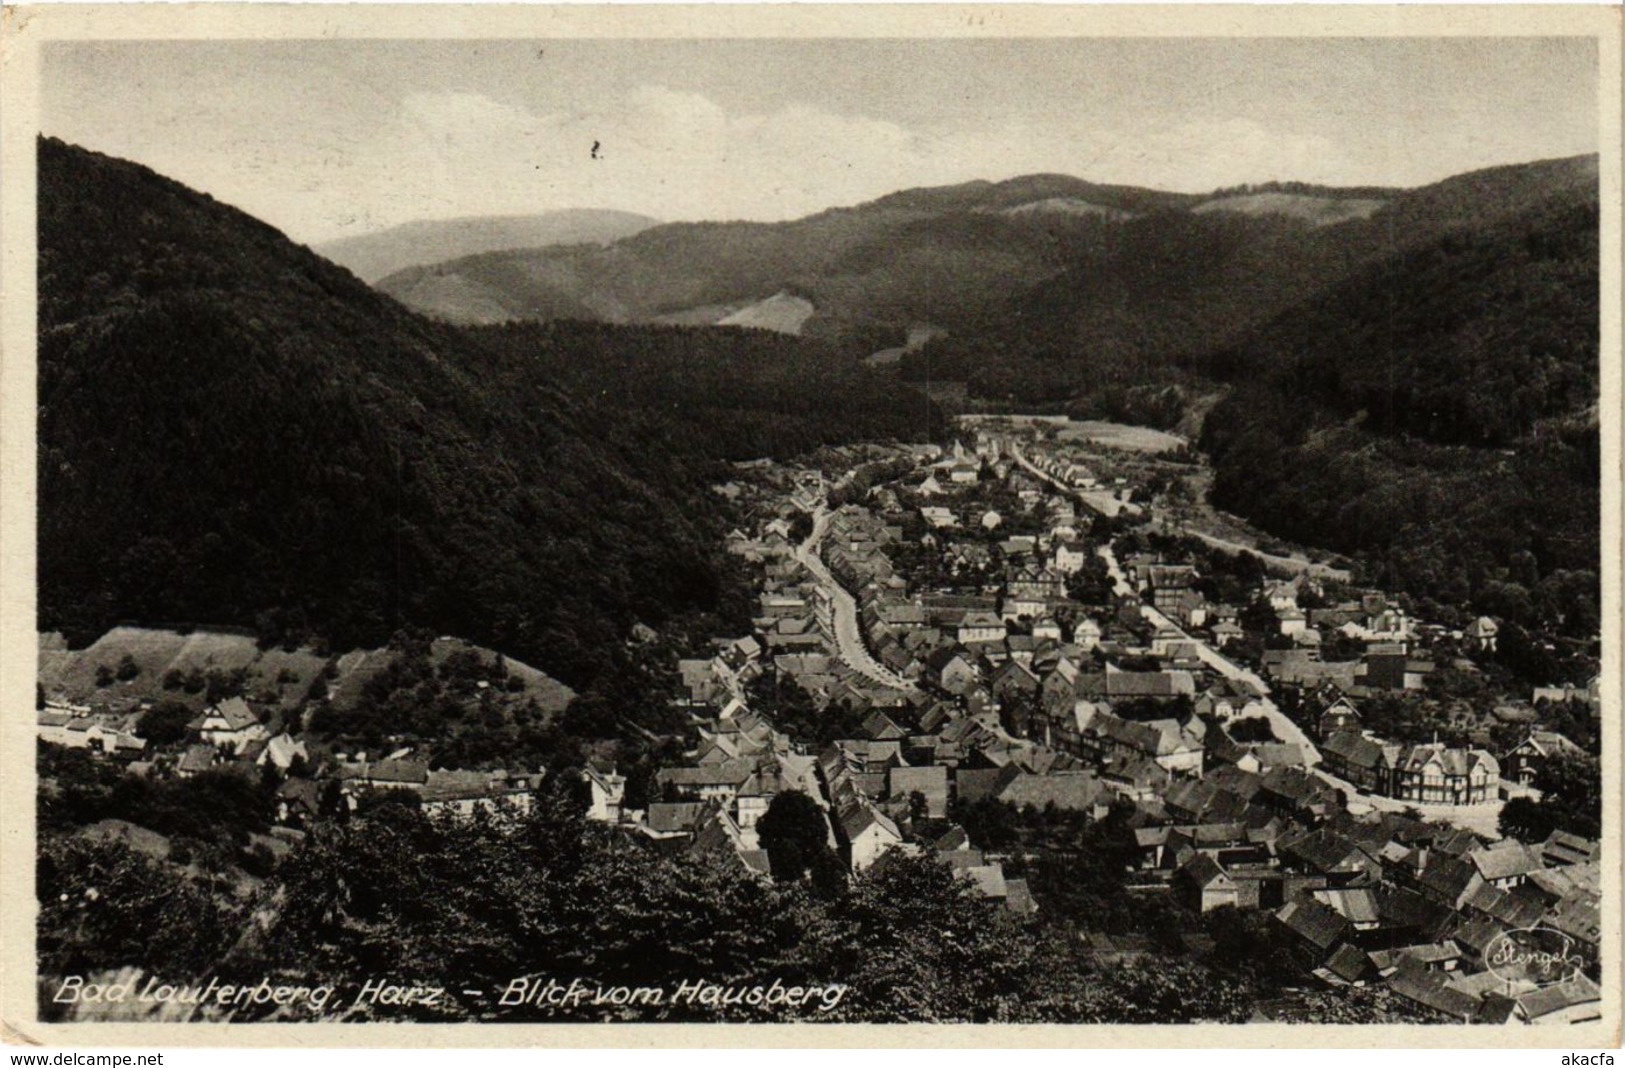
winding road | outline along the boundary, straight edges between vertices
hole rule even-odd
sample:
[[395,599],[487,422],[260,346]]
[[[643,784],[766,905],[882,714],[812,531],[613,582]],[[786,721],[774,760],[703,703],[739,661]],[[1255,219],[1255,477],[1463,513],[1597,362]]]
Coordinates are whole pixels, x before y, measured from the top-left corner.
[[914,683],[898,675],[874,659],[864,643],[857,604],[852,595],[835,579],[819,556],[818,548],[828,530],[830,514],[823,503],[812,514],[814,523],[811,533],[794,551],[794,557],[830,592],[833,608],[833,624],[834,636],[841,659],[856,673],[877,684],[909,692],[917,689]]

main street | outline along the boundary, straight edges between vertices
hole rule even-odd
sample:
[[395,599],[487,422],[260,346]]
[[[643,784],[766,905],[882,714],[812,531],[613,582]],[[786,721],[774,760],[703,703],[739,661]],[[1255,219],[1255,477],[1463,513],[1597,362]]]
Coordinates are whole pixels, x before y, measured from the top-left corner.
[[906,691],[916,690],[914,683],[896,674],[874,659],[864,643],[856,600],[832,575],[819,556],[818,547],[827,533],[830,515],[825,504],[821,503],[813,513],[813,528],[810,534],[794,551],[794,556],[830,594],[833,608],[832,627],[840,658],[854,671],[875,683]]
[[[1309,767],[1321,763],[1321,753],[1304,731],[1278,708],[1269,696],[1269,686],[1259,675],[1229,659],[1201,639],[1191,635],[1153,606],[1141,603],[1141,616],[1156,630],[1172,630],[1192,644],[1199,659],[1222,676],[1248,685],[1259,693],[1264,717],[1270,721],[1273,735],[1280,740],[1298,746]],[[1122,570],[1109,543],[1099,547],[1098,553],[1105,563],[1115,591],[1121,596],[1135,592]]]

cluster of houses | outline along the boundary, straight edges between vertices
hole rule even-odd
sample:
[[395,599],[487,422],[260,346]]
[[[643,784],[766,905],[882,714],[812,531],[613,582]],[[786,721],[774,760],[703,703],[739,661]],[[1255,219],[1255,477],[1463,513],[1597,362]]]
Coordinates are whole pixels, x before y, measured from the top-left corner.
[[370,760],[367,753],[321,752],[315,760],[307,742],[283,727],[273,728],[278,716],[272,708],[257,708],[242,696],[230,696],[204,708],[187,724],[184,742],[158,751],[136,732],[148,704],[126,701],[127,711],[98,713],[92,707],[50,700],[37,716],[39,740],[119,760],[130,774],[146,777],[171,776],[183,779],[218,770],[255,774],[274,769],[280,779],[276,797],[276,822],[295,828],[332,813],[337,805],[353,811],[370,791],[404,790],[416,797],[425,813],[469,816],[479,809],[527,812],[544,773],[430,768],[428,761],[405,748]]
[[[793,791],[811,798],[826,820],[828,845],[855,872],[910,854],[931,854],[987,898],[1021,914],[1037,909],[1029,888],[949,821],[954,805],[990,801],[1094,815],[1127,811],[1136,861],[1125,877],[1150,892],[1168,892],[1200,914],[1224,907],[1266,913],[1308,968],[1333,987],[1381,984],[1439,1018],[1543,1023],[1589,1019],[1598,1011],[1599,844],[1556,832],[1543,843],[1490,842],[1468,831],[1387,811],[1349,812],[1353,791],[1420,805],[1485,805],[1575,748],[1563,735],[1538,730],[1499,760],[1482,748],[1390,744],[1362,729],[1359,703],[1369,695],[1420,688],[1434,665],[1420,650],[1427,629],[1380,595],[1304,610],[1306,579],[1268,583],[1258,593],[1277,629],[1256,674],[1214,666],[1249,633],[1236,606],[1209,603],[1193,566],[1143,553],[1110,563],[1115,590],[1105,603],[1076,599],[1073,580],[1097,554],[1073,498],[1105,515],[1130,508],[1128,486],[1105,486],[1085,465],[1046,454],[1024,456],[986,432],[971,450],[924,454],[925,480],[881,487],[830,514],[821,550],[830,573],[856,600],[864,640],[893,683],[863,674],[839,655],[832,592],[796,557],[797,516],[822,504],[826,482],[770,467],[751,474],[776,479],[774,496],[751,533],[733,531],[727,548],[757,568],[760,595],[750,634],[716,640],[710,655],[679,661],[677,704],[689,712],[696,744],[659,772],[644,808],[628,806],[626,778],[596,761],[582,769],[593,817],[662,849],[718,858],[767,879],[772,869],[758,826],[778,795]],[[51,705],[40,714],[39,736],[187,774],[226,764],[280,769],[279,818],[297,824],[379,789],[410,790],[430,812],[529,807],[541,774],[433,769],[412,753],[312,755],[240,697],[213,704],[191,723],[186,747],[152,759],[128,718]],[[1561,983],[1538,985],[1501,978],[1486,961],[1499,936],[1537,925],[1570,939],[1585,965]],[[764,682],[801,691],[814,709],[862,725],[829,744],[808,748],[754,704]],[[1284,739],[1264,681],[1312,694],[1310,731]],[[971,500],[994,479],[1015,492],[1023,522]],[[928,586],[897,559],[919,547],[941,562]],[[1487,652],[1498,639],[1494,620],[1478,619],[1460,637]],[[1326,661],[1320,651],[1330,640],[1364,649],[1356,660]]]
[[[1449,1019],[1563,1022],[1595,1016],[1600,897],[1597,843],[1556,832],[1545,843],[1490,842],[1468,831],[1382,810],[1349,812],[1350,788],[1422,807],[1482,805],[1500,798],[1506,779],[1527,784],[1542,761],[1575,748],[1559,734],[1538,730],[1500,760],[1483,748],[1387,743],[1361,728],[1359,703],[1371,695],[1420,689],[1435,666],[1422,650],[1432,630],[1377,593],[1325,607],[1300,608],[1312,580],[1270,581],[1257,593],[1273,621],[1260,667],[1264,679],[1313,694],[1310,730],[1319,748],[1237,728],[1267,720],[1268,695],[1249,672],[1215,673],[1199,644],[1223,651],[1248,635],[1237,607],[1206,601],[1193,566],[1147,554],[1127,557],[1111,605],[1079,604],[1067,594],[1090,549],[1071,501],[1013,466],[995,442],[979,441],[977,458],[956,449],[913,493],[946,499],[920,506],[925,545],[942,560],[933,588],[915,587],[890,557],[905,542],[907,490],[884,488],[833,515],[825,552],[831,570],[859,601],[866,638],[877,659],[915,686],[906,692],[817,671],[809,679],[794,659],[763,661],[760,669],[806,680],[817,699],[867,713],[861,737],[841,740],[814,758],[817,797],[830,818],[830,840],[856,870],[880,863],[893,852],[937,849],[911,825],[947,813],[952,802],[986,799],[1103,813],[1114,803],[1131,805],[1139,869],[1127,877],[1165,889],[1200,913],[1226,906],[1267,912],[1313,972],[1332,985],[1384,984],[1420,1009]],[[1557,985],[1505,981],[1484,960],[1497,935],[1539,925],[1570,937],[1588,966]],[[962,477],[956,502],[951,462],[1003,478],[1043,520],[1039,534],[1011,535],[1003,516],[964,499],[978,483]],[[814,587],[790,568],[767,577],[781,588],[801,582],[799,603],[783,602],[809,633],[827,633]],[[1099,488],[1090,471],[1037,456],[1038,470],[1077,490]],[[957,862],[995,897],[1011,890],[980,854]],[[1481,652],[1495,649],[1496,621],[1480,618],[1456,637]],[[764,802],[739,769],[733,823]],[[1332,641],[1363,650],[1347,661],[1325,661],[1320,649]],[[829,667],[834,647],[828,642],[811,667]]]

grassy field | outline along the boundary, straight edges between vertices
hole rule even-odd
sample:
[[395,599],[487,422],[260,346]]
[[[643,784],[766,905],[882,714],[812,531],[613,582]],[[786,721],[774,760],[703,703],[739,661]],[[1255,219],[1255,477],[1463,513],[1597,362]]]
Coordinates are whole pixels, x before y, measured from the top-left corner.
[[1062,442],[1081,441],[1117,449],[1152,453],[1170,451],[1186,444],[1185,440],[1173,434],[1149,428],[1095,420],[1081,421],[1072,420],[1064,424],[1057,433],[1057,439]]

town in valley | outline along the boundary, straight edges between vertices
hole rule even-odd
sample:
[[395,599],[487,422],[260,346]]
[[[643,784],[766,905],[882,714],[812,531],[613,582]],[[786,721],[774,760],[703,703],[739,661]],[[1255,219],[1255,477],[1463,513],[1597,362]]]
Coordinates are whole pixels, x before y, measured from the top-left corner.
[[[1156,927],[1058,926],[1101,961],[1258,953],[1251,965],[1282,970],[1277,990],[1251,1008],[1253,1019],[1314,1020],[1326,996],[1358,995],[1376,1019],[1545,1024],[1592,1019],[1599,1007],[1600,845],[1583,812],[1542,797],[1596,768],[1599,702],[1596,676],[1530,680],[1530,665],[1584,665],[1584,651],[1534,632],[1509,636],[1492,616],[1431,618],[1405,598],[1355,583],[1343,560],[1274,543],[1199,503],[1200,458],[1173,434],[1052,418],[963,416],[949,445],[874,444],[824,449],[799,462],[743,461],[714,489],[736,517],[725,550],[750,579],[756,607],[750,632],[690,635],[657,672],[685,728],[662,740],[671,759],[636,770],[590,752],[578,767],[457,765],[455,740],[385,734],[368,747],[345,745],[340,711],[402,664],[400,650],[330,656],[259,650],[249,638],[119,628],[82,652],[42,646],[42,790],[74,754],[143,782],[229,776],[266,785],[264,823],[250,849],[267,866],[300,846],[310,826],[383,805],[404,805],[448,826],[524,815],[557,796],[543,786],[550,776],[575,782],[586,818],[647,849],[731,867],[753,879],[864,878],[910,857],[941,865],[969,896],[1017,921],[1040,924],[1074,851],[1055,826],[1087,826],[1129,908],[1157,918]],[[495,693],[523,696],[529,715],[561,716],[572,694],[540,673],[448,637],[417,644],[446,699],[490,716]],[[1515,974],[1493,965],[1498,946],[1535,927],[1556,933],[1574,964],[1560,975]],[[794,796],[841,871],[821,874],[783,829]],[[167,856],[164,837],[124,820],[103,820],[87,830]],[[628,644],[666,648],[653,629],[639,625]]]

